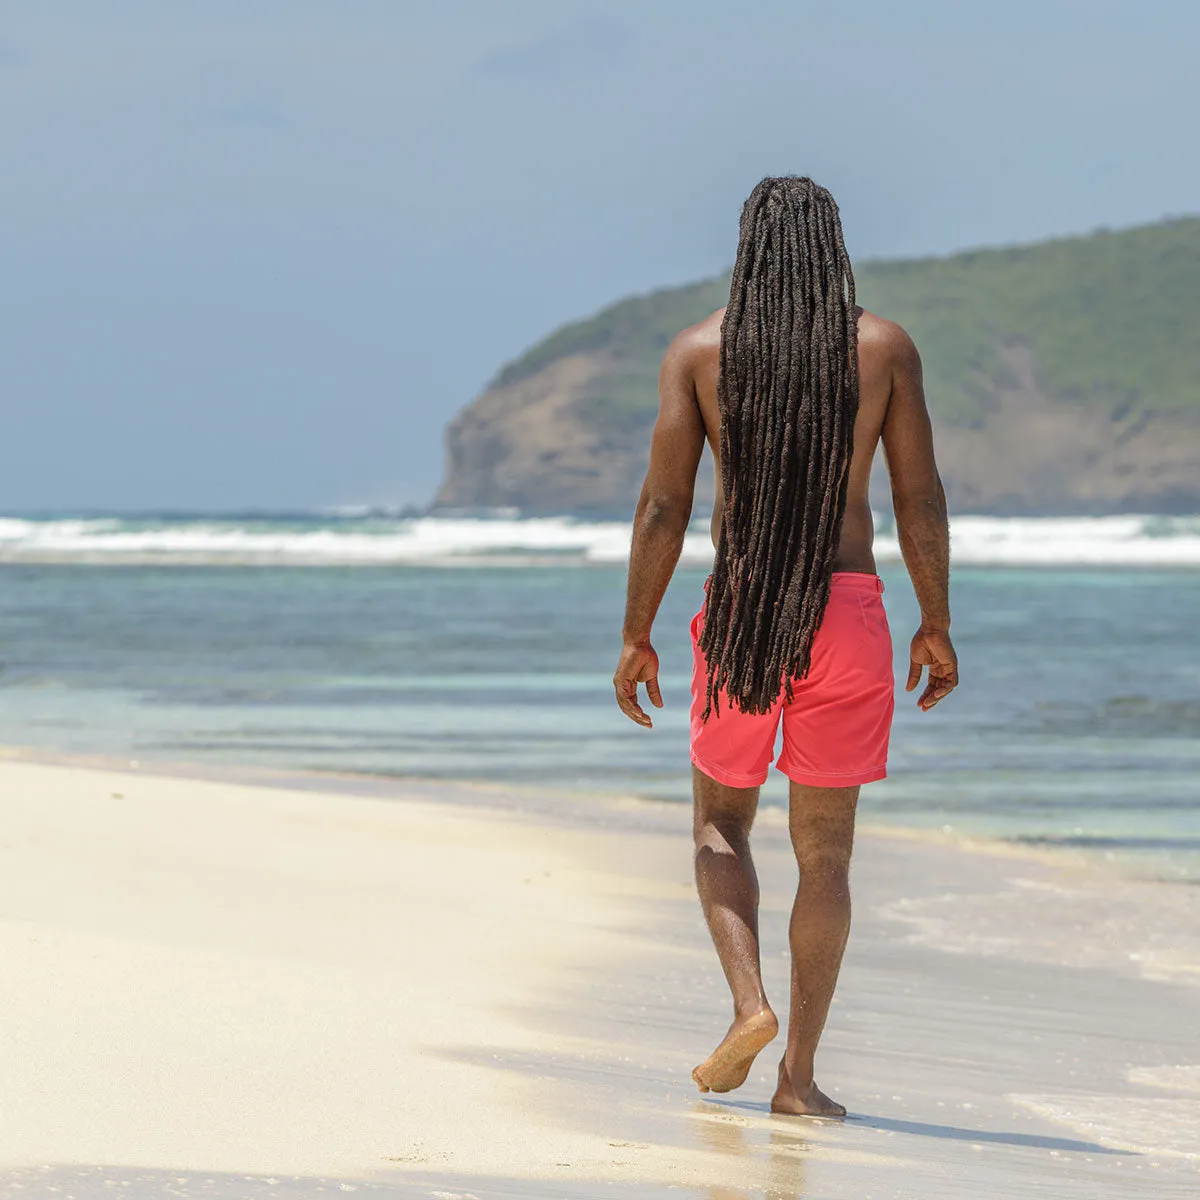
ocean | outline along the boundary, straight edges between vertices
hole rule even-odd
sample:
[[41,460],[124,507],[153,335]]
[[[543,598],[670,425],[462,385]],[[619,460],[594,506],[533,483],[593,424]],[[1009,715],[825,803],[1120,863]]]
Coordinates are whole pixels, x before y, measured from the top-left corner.
[[[405,518],[376,511],[289,515],[47,515],[0,517],[0,743],[39,751],[161,761],[505,782],[561,792],[565,804],[580,792],[616,793],[687,803],[688,622],[699,604],[712,550],[703,527],[694,529],[654,630],[666,706],[648,732],[625,720],[612,701],[611,676],[619,648],[627,525],[518,517]],[[899,693],[888,779],[862,789],[863,820],[1078,848],[1145,876],[1200,881],[1200,518],[975,519],[954,522],[953,631],[961,659],[962,687],[932,713],[919,713],[913,696]],[[878,550],[900,681],[917,610],[888,522],[880,517]],[[773,772],[763,803],[786,803],[786,781]]]

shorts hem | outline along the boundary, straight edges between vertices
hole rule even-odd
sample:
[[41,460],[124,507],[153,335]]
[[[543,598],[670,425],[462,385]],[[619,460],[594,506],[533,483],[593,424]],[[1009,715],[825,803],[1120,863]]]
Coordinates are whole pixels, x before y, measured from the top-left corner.
[[881,780],[887,777],[886,764],[854,772],[818,772],[791,769],[777,764],[776,769],[792,781],[805,786],[826,787],[844,787],[860,785]]
[[768,777],[769,771],[765,769],[760,775],[749,775],[724,769],[713,764],[693,752],[690,756],[692,763],[705,774],[716,781],[726,786],[742,788],[758,787],[765,783]]

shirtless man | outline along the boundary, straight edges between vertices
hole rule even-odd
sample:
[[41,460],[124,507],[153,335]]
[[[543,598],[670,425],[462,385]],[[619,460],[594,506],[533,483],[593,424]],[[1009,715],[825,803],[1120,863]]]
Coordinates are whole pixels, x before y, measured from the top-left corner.
[[792,964],[789,1026],[772,1112],[829,1117],[846,1115],[814,1082],[814,1056],[832,998],[850,926],[849,868],[859,785],[884,777],[894,695],[891,642],[873,553],[868,484],[875,449],[882,440],[901,550],[920,606],[921,623],[911,642],[907,692],[929,677],[916,703],[928,712],[957,685],[957,661],[949,635],[947,510],[937,468],[917,349],[900,326],[857,307],[836,206],[828,192],[804,178],[764,178],[745,203],[729,305],[675,337],[664,356],[649,467],[634,518],[623,648],[614,678],[617,704],[639,726],[653,724],[637,699],[640,682],[652,706],[663,707],[651,626],[679,557],[692,512],[695,476],[706,439],[716,462],[717,497],[711,524],[716,557],[703,606],[692,622],[694,660],[691,725],[696,880],[702,907],[733,997],[734,1021],[715,1052],[692,1073],[701,1091],[728,1091],[745,1081],[755,1056],[779,1031],[762,985],[758,933],[758,885],[749,847],[750,830],[781,723],[784,741],[777,766],[790,779],[790,833],[800,874],[789,930]]

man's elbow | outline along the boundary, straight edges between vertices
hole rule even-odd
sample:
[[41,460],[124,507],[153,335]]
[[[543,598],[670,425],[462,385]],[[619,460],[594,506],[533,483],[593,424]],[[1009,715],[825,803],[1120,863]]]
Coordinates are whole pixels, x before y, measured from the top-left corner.
[[946,507],[945,494],[940,479],[936,476],[920,485],[893,489],[893,510],[897,521],[936,520],[943,520],[946,516]]
[[679,533],[684,532],[690,522],[693,497],[671,492],[648,491],[643,494],[639,508],[639,521],[647,528]]

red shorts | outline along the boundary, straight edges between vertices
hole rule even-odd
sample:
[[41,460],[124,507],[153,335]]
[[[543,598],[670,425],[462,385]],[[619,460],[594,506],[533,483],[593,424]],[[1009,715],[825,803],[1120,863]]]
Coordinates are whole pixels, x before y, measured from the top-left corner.
[[703,723],[707,680],[705,660],[698,643],[703,620],[703,607],[691,624],[694,663],[691,714],[691,760],[704,774],[732,787],[757,787],[766,780],[781,722],[784,735],[777,768],[796,783],[828,787],[852,786],[884,778],[894,702],[894,684],[891,636],[882,601],[883,582],[877,575],[855,572],[833,572],[828,605],[812,641],[810,673],[793,683],[793,699],[787,703],[782,694],[768,714],[748,715],[731,706],[720,692],[720,707]]

